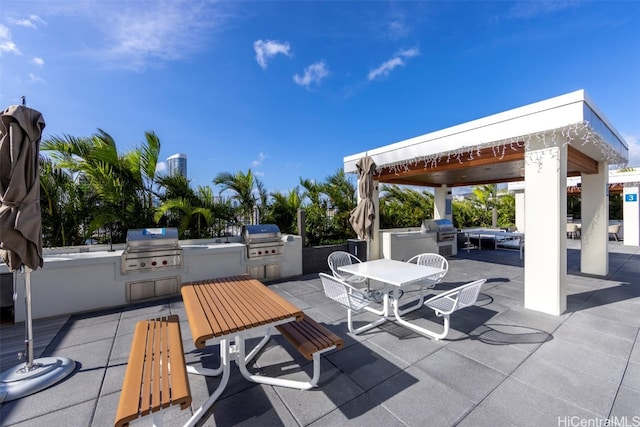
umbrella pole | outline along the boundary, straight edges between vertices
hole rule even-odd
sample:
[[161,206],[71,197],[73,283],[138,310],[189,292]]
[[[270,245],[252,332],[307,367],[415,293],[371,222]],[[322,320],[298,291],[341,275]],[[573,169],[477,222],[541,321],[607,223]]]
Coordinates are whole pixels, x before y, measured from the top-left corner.
[[26,316],[25,323],[26,335],[25,339],[26,355],[21,353],[20,359],[26,356],[27,361],[0,373],[0,404],[35,393],[51,386],[73,373],[77,364],[72,360],[65,357],[40,357],[34,360],[32,318],[31,289],[31,268],[24,265],[19,269],[25,276],[25,294]]
[[33,362],[34,358],[33,351],[33,339],[32,316],[31,309],[32,311],[31,290],[31,276],[32,268],[24,266],[25,280],[25,298],[26,312],[25,331],[26,341],[25,339],[27,362],[24,370],[29,371],[33,369]]

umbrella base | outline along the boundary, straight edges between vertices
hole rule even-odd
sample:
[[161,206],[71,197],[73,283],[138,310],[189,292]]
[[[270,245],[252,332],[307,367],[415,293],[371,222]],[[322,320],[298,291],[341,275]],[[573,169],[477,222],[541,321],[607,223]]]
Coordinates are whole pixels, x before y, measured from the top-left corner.
[[63,357],[46,357],[35,359],[30,370],[26,369],[26,362],[15,366],[3,372],[0,376],[0,403],[11,401],[37,392],[49,387],[65,378],[74,371],[76,365],[74,361]]

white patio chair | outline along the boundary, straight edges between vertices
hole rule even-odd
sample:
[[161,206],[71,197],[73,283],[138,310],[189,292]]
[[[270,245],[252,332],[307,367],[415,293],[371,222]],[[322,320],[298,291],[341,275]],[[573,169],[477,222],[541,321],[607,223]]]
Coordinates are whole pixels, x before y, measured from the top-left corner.
[[349,265],[362,262],[357,257],[348,252],[342,251],[336,251],[329,254],[327,261],[334,277],[352,284],[357,284],[365,282],[367,280],[365,277],[353,275],[339,271],[338,267]]
[[318,273],[323,285],[324,292],[327,297],[337,302],[347,309],[348,321],[348,328],[351,333],[357,334],[361,332],[372,328],[386,319],[384,318],[372,324],[368,324],[360,328],[354,328],[352,317],[353,313],[359,313],[372,303],[365,292],[358,289],[345,281],[325,273]]
[[620,232],[621,224],[613,224],[608,226],[608,232],[609,234],[613,234],[615,241],[619,241],[618,234],[619,230]]
[[572,223],[567,223],[567,237],[574,239],[578,238],[580,229],[578,224]]
[[444,338],[448,335],[450,323],[450,315],[456,311],[475,304],[482,286],[486,281],[486,279],[480,279],[455,288],[449,291],[444,292],[433,297],[424,302],[425,306],[434,310],[436,315],[444,318],[444,327],[443,332],[439,334],[430,331],[434,339],[438,340]]
[[441,281],[448,271],[448,262],[445,257],[435,253],[425,253],[414,256],[406,262],[438,268],[445,270],[443,273],[430,279],[417,283],[420,288],[420,297],[418,303],[398,312],[402,315],[420,308],[424,302],[425,290],[432,288]]

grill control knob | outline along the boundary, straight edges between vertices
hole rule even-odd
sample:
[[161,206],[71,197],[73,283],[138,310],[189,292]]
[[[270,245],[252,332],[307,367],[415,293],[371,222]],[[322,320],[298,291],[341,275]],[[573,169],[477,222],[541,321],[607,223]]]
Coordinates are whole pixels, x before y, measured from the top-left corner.
[[145,267],[146,263],[144,262],[140,262],[140,267]]
[[162,263],[163,265],[167,265],[168,264],[167,260],[163,260]]
[[154,266],[158,265],[157,264],[157,262],[156,261],[152,261],[151,265]]

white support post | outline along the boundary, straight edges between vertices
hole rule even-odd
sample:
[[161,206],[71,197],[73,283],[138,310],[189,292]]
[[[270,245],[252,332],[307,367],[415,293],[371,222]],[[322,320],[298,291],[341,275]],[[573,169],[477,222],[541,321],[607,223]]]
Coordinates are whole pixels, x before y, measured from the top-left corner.
[[582,174],[581,181],[581,273],[605,276],[608,272],[608,226],[609,210],[608,177],[608,168],[606,163],[599,163],[597,174]]
[[523,191],[517,191],[515,194],[515,224],[517,228],[518,232],[525,232],[525,199]]
[[567,267],[566,234],[566,199],[567,147],[542,141],[537,141],[529,145],[525,154],[525,167],[524,216],[526,233],[524,297],[525,308],[559,316],[566,310],[566,271]]
[[640,246],[640,184],[636,183],[631,184],[625,184],[623,192],[623,203],[624,239],[624,245]]
[[442,186],[434,188],[434,219],[447,219],[451,221],[453,220],[452,211],[452,192],[450,188],[446,185],[442,185]]

